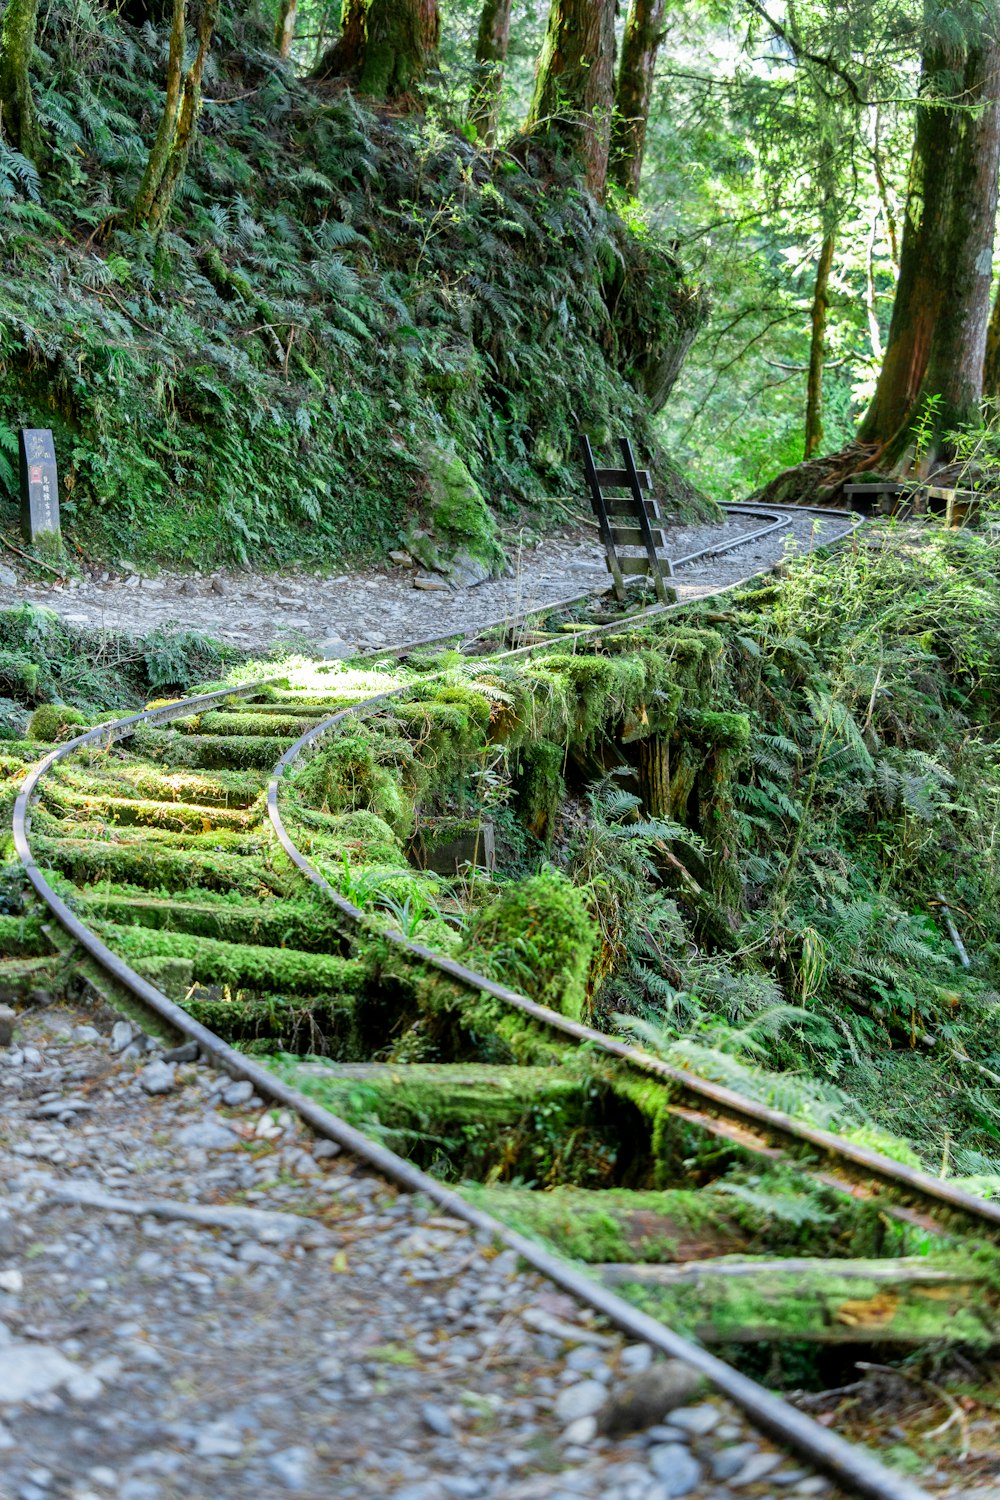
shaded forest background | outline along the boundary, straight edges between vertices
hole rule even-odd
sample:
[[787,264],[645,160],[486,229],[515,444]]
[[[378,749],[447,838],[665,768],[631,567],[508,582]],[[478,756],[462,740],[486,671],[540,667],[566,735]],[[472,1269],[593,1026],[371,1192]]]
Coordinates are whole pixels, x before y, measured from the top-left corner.
[[619,12],[608,0],[458,0],[440,13],[432,0],[282,0],[278,5],[210,0],[6,0],[0,40],[0,371],[0,489],[14,499],[17,426],[52,425],[62,465],[64,518],[84,546],[99,553],[214,563],[247,559],[324,561],[391,546],[425,502],[452,507],[459,534],[484,531],[484,500],[502,516],[576,491],[575,431],[582,426],[600,443],[622,429],[636,435],[668,504],[685,514],[749,494],[804,458],[835,454],[817,476],[780,481],[796,493],[857,472],[922,472],[942,458],[990,465],[995,442],[980,413],[1000,144],[997,14],[992,0],[938,4],[636,0]]

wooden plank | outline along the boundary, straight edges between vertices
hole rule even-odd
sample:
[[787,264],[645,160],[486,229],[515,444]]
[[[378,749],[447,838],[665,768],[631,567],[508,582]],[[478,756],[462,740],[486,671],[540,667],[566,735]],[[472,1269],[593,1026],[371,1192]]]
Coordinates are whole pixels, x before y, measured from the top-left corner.
[[[649,576],[650,566],[647,558],[619,557],[615,559],[617,568],[622,576]],[[613,571],[610,562],[608,562],[609,571]]]
[[896,494],[902,492],[907,487],[898,482],[892,481],[886,481],[875,483],[861,483],[844,485],[844,494],[849,495],[878,495],[886,493]]
[[[630,487],[630,475],[627,469],[598,468],[596,471],[598,483],[603,487]],[[635,470],[641,488],[647,490],[652,488],[650,471],[643,470]]]
[[[641,530],[637,527],[616,526],[612,520],[611,533],[613,541],[619,546],[627,546],[640,547],[645,545],[646,538]],[[651,530],[650,534],[657,548],[664,546],[662,530]]]
[[[606,499],[606,508],[610,522],[628,525],[635,525],[637,521],[637,510],[631,507],[623,509],[626,503],[625,497],[619,496],[611,496]],[[659,508],[655,500],[648,499],[643,502],[647,518],[654,523],[659,523],[661,519]]]

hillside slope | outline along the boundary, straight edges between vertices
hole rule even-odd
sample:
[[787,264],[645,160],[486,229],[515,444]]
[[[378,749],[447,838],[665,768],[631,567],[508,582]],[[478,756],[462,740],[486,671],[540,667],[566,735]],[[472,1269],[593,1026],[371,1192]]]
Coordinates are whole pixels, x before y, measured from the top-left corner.
[[273,56],[266,27],[224,14],[208,71],[199,138],[168,229],[158,240],[124,227],[161,107],[166,32],[52,0],[36,57],[36,82],[50,159],[41,178],[19,154],[0,146],[0,361],[0,490],[15,499],[17,426],[52,426],[60,459],[64,523],[73,540],[89,554],[213,565],[244,560],[324,562],[393,545],[408,517],[431,499],[446,527],[492,547],[476,486],[499,511],[577,486],[573,433],[580,422],[600,440],[627,428],[650,451],[664,497],[683,508],[695,499],[650,439],[644,395],[703,316],[703,301],[667,251],[580,192],[560,166],[540,153],[475,152],[460,135],[424,119],[372,115],[347,93],[306,86]]

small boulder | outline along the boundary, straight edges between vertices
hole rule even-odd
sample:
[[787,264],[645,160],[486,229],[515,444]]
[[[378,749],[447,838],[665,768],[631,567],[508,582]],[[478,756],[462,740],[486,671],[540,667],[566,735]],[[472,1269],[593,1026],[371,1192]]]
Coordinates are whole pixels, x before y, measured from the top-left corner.
[[10,1047],[13,1040],[13,1032],[16,1021],[16,1013],[12,1007],[5,1005],[0,1005],[0,1047]]
[[618,1384],[596,1414],[599,1433],[609,1436],[646,1428],[658,1423],[671,1411],[688,1403],[702,1388],[704,1378],[681,1360],[667,1360]]
[[176,1076],[174,1067],[160,1060],[156,1060],[145,1067],[140,1074],[140,1085],[145,1092],[151,1095],[166,1094],[172,1092],[176,1085]]

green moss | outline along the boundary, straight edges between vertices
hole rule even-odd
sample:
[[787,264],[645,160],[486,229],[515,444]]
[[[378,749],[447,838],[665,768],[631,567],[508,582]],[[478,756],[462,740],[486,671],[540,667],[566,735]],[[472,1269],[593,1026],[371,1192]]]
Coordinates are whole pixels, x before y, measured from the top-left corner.
[[209,805],[202,806],[173,801],[154,801],[137,797],[125,798],[96,795],[68,790],[56,783],[45,781],[43,785],[44,806],[60,813],[69,827],[76,821],[86,823],[97,820],[120,826],[150,827],[202,835],[215,831],[243,832],[261,821],[261,812],[254,810],[230,809]]
[[496,522],[488,508],[481,489],[474,480],[465,462],[456,453],[429,446],[423,451],[431,525],[436,536],[444,545],[447,558],[464,552],[493,572],[500,571],[505,561],[498,539]]
[[106,755],[91,755],[85,751],[77,753],[70,762],[60,763],[46,778],[46,785],[62,785],[82,794],[117,798],[134,797],[159,801],[217,805],[225,807],[247,807],[261,795],[266,785],[264,777],[251,771],[217,771],[212,774],[163,770],[142,762],[116,760],[110,764]]
[[514,786],[518,812],[526,826],[536,837],[543,838],[550,836],[565,794],[565,784],[562,773],[566,755],[565,748],[543,738],[524,745],[517,754],[517,767],[514,777]]
[[136,751],[156,762],[170,767],[215,768],[272,768],[293,742],[292,738],[249,735],[213,735],[185,734],[170,730],[142,728],[133,736],[132,745]]
[[344,994],[361,992],[362,969],[356,960],[281,948],[270,948],[148,928],[106,926],[102,932],[110,947],[126,959],[175,958],[190,961],[197,981],[242,988],[308,995],[330,992]]
[[50,743],[73,737],[66,732],[72,728],[74,734],[79,732],[91,722],[83,713],[65,705],[44,704],[35,710],[31,717],[27,732],[28,739],[37,742]]
[[590,963],[598,942],[598,933],[583,895],[566,877],[554,870],[549,870],[509,886],[471,920],[458,951],[461,960],[577,1020],[585,1011]]
[[0,915],[0,956],[34,957],[49,954],[52,950],[52,945],[43,933],[41,923],[37,917],[25,915]]
[[74,904],[87,920],[179,932],[231,942],[248,942],[280,948],[289,947],[310,951],[338,952],[344,940],[331,904],[319,896],[286,900],[276,899],[261,905],[242,899],[209,899],[212,893],[199,891],[197,900],[155,898],[142,893],[84,892],[75,895]]
[[234,859],[230,853],[157,848],[147,840],[136,844],[104,844],[92,839],[67,839],[33,835],[32,844],[39,864],[67,875],[77,886],[106,881],[118,884],[137,885],[151,891],[178,891],[203,887],[224,892],[242,892],[254,898],[272,893],[281,895],[298,882],[289,870],[283,873],[258,857]]

